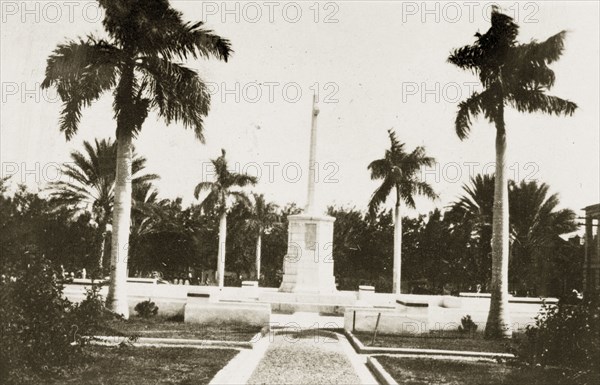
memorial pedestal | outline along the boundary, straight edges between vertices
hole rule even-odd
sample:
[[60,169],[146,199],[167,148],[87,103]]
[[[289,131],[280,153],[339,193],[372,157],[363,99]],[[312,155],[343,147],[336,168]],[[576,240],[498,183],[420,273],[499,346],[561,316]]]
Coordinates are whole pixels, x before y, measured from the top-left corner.
[[327,216],[302,214],[289,216],[288,241],[288,251],[284,261],[284,275],[279,291],[291,293],[333,293],[337,291],[335,285],[333,251],[333,225],[335,218]]

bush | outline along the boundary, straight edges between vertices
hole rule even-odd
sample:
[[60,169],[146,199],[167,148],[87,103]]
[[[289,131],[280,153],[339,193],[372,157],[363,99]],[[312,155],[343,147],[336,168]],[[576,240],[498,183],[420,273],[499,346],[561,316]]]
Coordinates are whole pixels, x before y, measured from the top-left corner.
[[74,305],[63,296],[63,286],[57,278],[57,273],[46,258],[25,252],[22,258],[10,266],[6,264],[1,265],[3,279],[0,283],[0,344],[0,384],[43,383],[43,378],[50,374],[63,370],[66,364],[79,362],[83,356],[81,346],[87,339],[80,337],[94,334],[98,330],[105,319],[115,317],[105,308],[102,298],[99,294],[99,287],[94,285],[87,293],[86,297],[80,304]]
[[235,275],[225,275],[224,280],[224,285],[230,287],[241,287],[242,280],[241,280],[237,274]]
[[2,273],[6,278],[0,284],[1,313],[0,317],[1,373],[0,383],[9,383],[18,382],[19,373],[26,373],[64,364],[77,355],[78,346],[74,341],[74,332],[72,320],[71,303],[62,296],[63,287],[58,281],[50,263],[45,258],[27,253],[14,265],[9,268],[2,266]]
[[458,328],[459,332],[464,333],[473,333],[477,331],[478,326],[472,319],[470,315],[465,315],[465,316],[461,318],[461,324]]
[[544,305],[541,312],[536,318],[535,326],[527,327],[526,337],[519,350],[518,354],[520,358],[530,364],[539,365],[553,365],[567,367],[586,373],[598,375],[600,371],[600,303],[597,298],[583,300],[578,304],[572,304],[561,300],[557,306],[550,306]]
[[159,309],[155,304],[155,303],[149,300],[138,303],[135,307],[134,310],[137,312],[140,317],[145,318],[149,318],[156,315]]
[[104,299],[99,292],[102,286],[93,284],[91,288],[86,290],[86,297],[81,303],[73,305],[72,314],[72,321],[74,326],[77,330],[77,334],[81,336],[92,336],[107,329],[104,325],[106,321],[117,318],[121,318],[121,316],[114,313],[106,308]]

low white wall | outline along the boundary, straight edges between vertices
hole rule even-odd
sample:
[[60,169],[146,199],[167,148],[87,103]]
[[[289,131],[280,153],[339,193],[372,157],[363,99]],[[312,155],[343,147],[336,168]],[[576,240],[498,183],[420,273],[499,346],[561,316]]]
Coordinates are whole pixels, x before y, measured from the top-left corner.
[[[450,327],[448,324],[453,323],[460,326],[460,321],[463,316],[470,315],[473,321],[479,325],[478,330],[484,331],[490,304],[490,299],[485,297],[458,297],[462,305],[456,308],[432,307],[431,316],[431,323],[441,325],[445,324]],[[528,325],[534,325],[536,317],[542,309],[543,304],[542,300],[533,298],[524,298],[514,297],[509,300],[508,310],[513,330],[518,331],[524,331]],[[550,298],[545,301],[551,305],[556,303],[557,299]]]
[[[381,313],[378,331],[382,333],[393,334],[407,334],[424,333],[434,330],[450,331],[457,330],[461,323],[461,318],[469,314],[478,327],[478,332],[484,332],[490,304],[490,298],[485,296],[470,296],[464,297],[421,295],[402,295],[398,296],[393,310],[375,306],[350,307],[346,308],[344,324],[348,330],[365,331],[374,331],[377,315]],[[558,301],[554,298],[543,299],[511,297],[508,308],[513,331],[524,331],[528,325],[534,325],[536,317],[542,308],[544,302],[551,305]],[[359,301],[360,305],[372,305]]]
[[[155,303],[158,308],[158,314],[165,317],[184,316],[184,310],[187,300],[187,287],[178,285],[159,285],[147,283],[137,283],[127,282],[128,303],[130,315],[136,314],[134,309],[137,304],[144,301],[149,300]],[[64,288],[64,296],[72,302],[78,303],[82,301],[85,297],[87,289],[91,288],[91,285],[82,284],[66,284]],[[105,284],[100,291],[100,293],[105,299],[108,293],[108,288]]]

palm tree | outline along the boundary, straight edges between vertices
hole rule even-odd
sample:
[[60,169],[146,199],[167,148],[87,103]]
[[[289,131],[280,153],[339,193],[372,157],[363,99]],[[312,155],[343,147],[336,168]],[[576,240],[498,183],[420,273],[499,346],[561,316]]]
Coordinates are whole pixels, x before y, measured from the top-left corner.
[[504,109],[507,104],[522,112],[572,115],[577,107],[575,103],[544,93],[553,86],[555,79],[554,72],[547,66],[560,57],[564,49],[565,30],[542,42],[533,41],[526,44],[517,44],[518,27],[512,18],[499,12],[498,8],[493,7],[491,17],[491,28],[483,35],[476,33],[476,43],[454,50],[447,60],[462,69],[473,71],[478,75],[484,89],[482,92],[476,92],[460,104],[455,122],[456,133],[461,140],[467,138],[471,127],[471,118],[483,114],[496,128],[496,172],[493,217],[491,300],[485,335],[490,338],[511,337],[512,333],[508,312],[508,244],[509,240],[508,217],[509,213],[506,162],[506,130],[504,118]]
[[261,266],[262,235],[276,224],[279,220],[277,213],[278,206],[272,202],[267,203],[263,194],[253,194],[254,200],[254,204],[251,208],[250,213],[250,219],[246,222],[246,227],[257,234],[256,253],[256,274],[257,280],[260,280]]
[[577,230],[575,213],[569,209],[557,209],[560,203],[558,194],[549,195],[549,186],[544,183],[522,181],[518,184],[511,181],[509,185],[510,216],[511,246],[511,272],[515,274],[515,279],[511,279],[513,286],[524,290],[534,286],[538,295],[546,296],[547,284],[545,279],[548,275],[547,269],[551,258],[555,257],[563,242],[558,236]]
[[139,239],[144,234],[152,232],[152,227],[158,218],[162,218],[164,213],[163,211],[164,203],[169,201],[165,199],[161,200],[158,199],[158,192],[151,182],[146,183],[134,184],[132,187],[132,210],[130,236],[130,243],[133,243],[135,239]]
[[410,154],[404,150],[405,144],[398,141],[395,134],[390,128],[388,133],[391,144],[390,148],[386,150],[384,158],[371,162],[368,167],[371,172],[371,179],[376,180],[382,179],[383,183],[373,194],[369,203],[369,212],[372,216],[376,215],[380,205],[385,203],[392,190],[395,189],[396,198],[394,216],[394,245],[393,268],[393,293],[401,294],[401,246],[402,238],[401,203],[404,202],[409,208],[415,208],[414,195],[418,194],[433,199],[438,197],[431,186],[426,182],[419,179],[419,172],[422,166],[433,166],[435,161],[432,157],[426,156],[424,147],[416,147]]
[[232,200],[240,201],[250,206],[250,202],[246,194],[241,191],[232,190],[232,188],[243,187],[256,184],[257,180],[255,177],[244,174],[229,171],[227,161],[225,157],[226,153],[222,148],[222,155],[216,159],[211,160],[215,170],[216,177],[213,182],[204,181],[197,184],[194,191],[195,198],[198,199],[202,192],[208,191],[208,195],[204,199],[201,204],[203,210],[216,210],[219,215],[219,242],[217,262],[218,278],[219,287],[224,287],[226,239],[227,213],[232,204]]
[[[77,212],[81,210],[90,211],[98,227],[101,240],[98,265],[101,273],[104,263],[105,246],[107,238],[107,227],[110,222],[110,217],[112,213],[114,196],[115,174],[116,154],[117,146],[115,142],[110,139],[95,140],[94,145],[87,141],[83,141],[84,152],[74,151],[70,154],[71,162],[63,164],[61,172],[68,179],[49,184],[50,196],[55,202],[74,208]],[[132,163],[133,185],[144,184],[159,178],[154,174],[139,175],[145,167],[146,159],[134,154]]]
[[42,88],[54,86],[64,104],[60,120],[60,128],[68,141],[77,132],[82,107],[88,106],[106,92],[112,90],[114,97],[113,107],[116,121],[117,155],[111,265],[111,278],[107,303],[116,312],[128,318],[128,309],[125,285],[127,278],[127,246],[130,228],[132,157],[132,139],[141,132],[142,125],[151,109],[167,123],[181,122],[185,128],[193,129],[198,139],[203,142],[203,119],[209,111],[210,96],[206,86],[195,71],[179,63],[181,60],[214,57],[226,61],[232,52],[229,41],[203,28],[203,22],[190,23],[182,21],[182,14],[171,7],[168,0],[98,0],[104,11],[103,25],[108,35],[108,40],[90,35],[85,39],[72,40],[58,46],[48,60]]
[[471,178],[471,185],[463,185],[464,193],[457,201],[451,204],[450,209],[447,213],[446,218],[454,225],[454,229],[470,235],[469,239],[474,241],[474,248],[477,253],[477,258],[473,261],[471,275],[475,280],[472,284],[480,284],[487,289],[489,282],[491,263],[492,214],[493,210],[494,188],[494,176],[489,174],[479,174]]
[[[542,271],[548,264],[548,259],[556,256],[555,252],[563,242],[559,238],[559,236],[576,230],[575,213],[569,209],[558,209],[559,203],[558,194],[549,195],[549,186],[535,181],[517,183],[511,180],[508,186],[510,206],[509,231],[510,235],[510,290],[528,289],[535,285],[539,294],[546,290],[544,279],[547,275]],[[453,224],[471,229],[471,236],[478,240],[477,245],[482,255],[486,255],[491,242],[492,210],[494,199],[494,175],[478,175],[472,178],[471,186],[463,185],[464,193],[452,206],[447,216]]]

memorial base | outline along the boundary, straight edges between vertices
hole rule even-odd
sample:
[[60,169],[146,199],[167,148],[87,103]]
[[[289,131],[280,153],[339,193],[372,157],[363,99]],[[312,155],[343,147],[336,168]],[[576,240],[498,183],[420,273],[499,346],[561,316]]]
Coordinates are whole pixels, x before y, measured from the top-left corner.
[[337,291],[335,283],[333,252],[333,225],[335,217],[301,214],[289,216],[288,241],[288,252],[284,260],[284,275],[279,291],[290,293],[314,293],[318,294],[333,293]]

